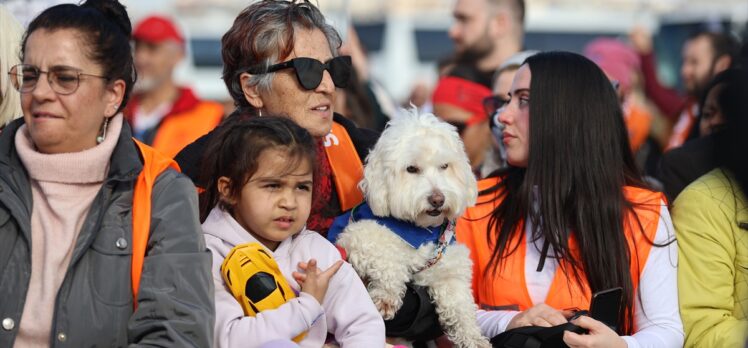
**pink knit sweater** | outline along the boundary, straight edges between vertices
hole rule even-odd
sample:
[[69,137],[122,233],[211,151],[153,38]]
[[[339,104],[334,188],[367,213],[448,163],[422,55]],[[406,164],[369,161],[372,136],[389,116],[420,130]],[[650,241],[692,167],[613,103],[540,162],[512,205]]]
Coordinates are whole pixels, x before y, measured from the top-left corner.
[[77,153],[45,154],[38,152],[33,144],[25,125],[18,129],[15,139],[16,150],[30,177],[33,201],[31,220],[31,277],[15,347],[48,347],[57,293],[65,277],[79,233],[95,197],[99,191],[108,173],[110,159],[120,134],[123,118],[121,114],[115,116],[109,123],[106,139],[100,144],[94,147]]

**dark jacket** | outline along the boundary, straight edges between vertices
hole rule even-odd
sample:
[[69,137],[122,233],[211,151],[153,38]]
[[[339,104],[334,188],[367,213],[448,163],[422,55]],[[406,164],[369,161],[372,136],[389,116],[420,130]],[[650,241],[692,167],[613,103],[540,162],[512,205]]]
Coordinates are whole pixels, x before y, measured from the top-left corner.
[[718,161],[714,155],[717,133],[708,136],[695,139],[687,142],[683,145],[670,151],[666,152],[660,162],[657,174],[657,178],[662,182],[669,203],[672,204],[680,193],[690,184],[703,175],[718,167]]
[[[50,339],[50,347],[123,347],[133,344],[137,346],[190,347],[208,347],[212,341],[214,316],[213,289],[210,271],[211,257],[205,246],[198,219],[196,190],[187,178],[170,169],[159,176],[153,187],[150,236],[142,272],[137,309],[134,313],[131,286],[132,193],[135,181],[142,168],[142,163],[128,127],[123,125],[120,137],[112,155],[108,176],[94,200],[77,239],[68,270],[58,292]],[[31,275],[31,226],[32,196],[30,180],[16,152],[14,138],[24,119],[19,119],[8,125],[0,137],[0,322],[0,347],[12,347],[17,334]]]

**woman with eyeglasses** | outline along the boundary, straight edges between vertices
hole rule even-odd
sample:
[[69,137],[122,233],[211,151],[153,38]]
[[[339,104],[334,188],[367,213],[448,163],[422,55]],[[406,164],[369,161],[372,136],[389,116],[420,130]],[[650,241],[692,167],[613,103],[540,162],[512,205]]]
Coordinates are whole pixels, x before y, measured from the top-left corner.
[[[565,330],[562,341],[571,347],[682,347],[684,334],[679,314],[676,281],[677,251],[673,228],[663,194],[647,190],[633,162],[617,96],[607,77],[593,62],[577,54],[565,52],[543,52],[527,58],[515,75],[509,94],[509,102],[500,110],[499,119],[504,126],[502,141],[506,148],[508,168],[479,183],[480,194],[475,207],[469,208],[457,225],[457,240],[470,247],[474,266],[473,287],[475,300],[483,310],[479,312],[479,322],[485,336],[492,337],[511,329],[528,326],[550,327],[566,324],[580,310],[591,310],[570,322],[590,332],[584,335]],[[594,295],[610,300],[600,308],[590,308]]]
[[[376,132],[360,128],[333,110],[336,88],[344,88],[348,84],[352,67],[350,57],[337,55],[342,41],[333,27],[328,24],[319,9],[308,1],[290,1],[271,0],[256,2],[242,11],[222,39],[223,79],[237,108],[223,127],[231,125],[231,119],[275,115],[288,117],[307,130],[315,139],[317,154],[317,171],[314,176],[313,200],[307,228],[325,235],[335,217],[361,202],[363,198],[357,186],[363,172],[362,162],[379,136]],[[434,308],[425,289],[409,286],[402,308],[394,319],[385,322],[388,336],[403,337],[413,340],[430,340],[442,334]],[[220,127],[186,147],[175,159],[199,187],[204,187],[209,178],[200,178],[202,157],[213,155],[203,152],[209,139],[220,131]],[[227,318],[218,308],[216,330],[224,330],[232,318]]]
[[0,136],[0,306],[0,346],[5,347],[118,347],[132,345],[206,347],[212,343],[213,291],[210,273],[211,257],[202,238],[197,211],[197,198],[191,181],[179,173],[175,163],[134,140],[120,112],[126,104],[135,79],[129,36],[132,28],[125,8],[115,0],[89,0],[80,5],[64,4],[48,8],[30,23],[21,46],[21,64],[12,67],[9,74],[12,84],[20,93],[24,117],[9,124]]

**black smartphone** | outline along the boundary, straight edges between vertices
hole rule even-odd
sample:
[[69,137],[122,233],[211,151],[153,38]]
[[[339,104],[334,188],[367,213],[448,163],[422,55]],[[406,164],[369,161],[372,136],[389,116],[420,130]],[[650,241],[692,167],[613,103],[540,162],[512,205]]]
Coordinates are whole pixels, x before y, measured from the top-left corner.
[[623,292],[622,287],[617,287],[615,288],[609,289],[597,292],[593,294],[590,309],[590,315],[592,318],[602,322],[617,332],[619,325],[618,320],[621,307],[621,303]]

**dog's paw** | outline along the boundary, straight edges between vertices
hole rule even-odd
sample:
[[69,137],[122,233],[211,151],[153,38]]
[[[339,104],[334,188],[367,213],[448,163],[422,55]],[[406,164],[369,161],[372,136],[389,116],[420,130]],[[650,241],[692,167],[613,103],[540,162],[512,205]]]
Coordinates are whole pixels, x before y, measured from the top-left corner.
[[374,302],[379,312],[384,320],[389,320],[394,318],[397,311],[400,308],[394,304],[381,300]]
[[389,320],[393,318],[402,305],[402,298],[393,295],[384,291],[371,290],[370,295],[374,304],[382,316],[384,320]]

